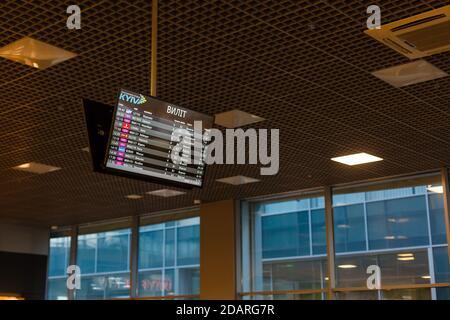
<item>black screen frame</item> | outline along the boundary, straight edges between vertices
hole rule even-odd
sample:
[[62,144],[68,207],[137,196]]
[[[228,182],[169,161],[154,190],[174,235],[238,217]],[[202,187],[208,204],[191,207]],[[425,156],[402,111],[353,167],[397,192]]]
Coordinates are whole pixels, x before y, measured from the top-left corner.
[[[176,187],[184,189],[203,188],[205,179],[207,166],[206,163],[204,164],[203,173],[200,186],[192,184],[169,180],[162,178],[155,177],[150,175],[144,175],[108,167],[107,166],[108,156],[108,152],[110,148],[111,138],[112,140],[115,119],[119,102],[120,93],[123,91],[127,91],[129,92],[136,93],[136,91],[124,88],[120,88],[117,93],[114,106],[111,108],[113,108],[110,126],[108,133],[108,139],[105,147],[104,154],[103,162],[101,163],[102,169],[104,172],[122,176],[124,177],[131,178],[164,185]],[[168,104],[168,102],[153,96],[149,95],[144,95],[146,96],[159,101],[163,103]],[[202,114],[211,119],[211,122],[209,126],[211,129],[214,122],[214,117],[206,114]],[[197,112],[197,111],[182,107],[185,109]],[[176,107],[178,105],[172,104]]]

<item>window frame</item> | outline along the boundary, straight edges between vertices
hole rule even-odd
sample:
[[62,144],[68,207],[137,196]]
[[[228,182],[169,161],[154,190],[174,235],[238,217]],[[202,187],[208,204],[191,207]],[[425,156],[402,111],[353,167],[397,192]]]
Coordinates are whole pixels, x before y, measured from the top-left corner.
[[[328,299],[335,299],[339,293],[363,291],[373,291],[366,288],[336,288],[335,272],[336,268],[335,257],[353,255],[360,253],[367,254],[388,253],[400,250],[417,249],[427,249],[430,273],[434,273],[433,250],[437,248],[447,247],[450,261],[450,218],[449,214],[450,202],[450,185],[449,170],[446,166],[439,171],[435,170],[414,174],[408,174],[374,179],[367,181],[355,182],[332,186],[326,186],[300,192],[294,192],[266,197],[258,197],[243,199],[241,206],[240,229],[241,244],[239,246],[239,254],[241,258],[241,265],[237,267],[239,288],[238,295],[241,299],[261,298],[263,296],[289,295],[326,294]],[[414,186],[414,180],[433,176],[437,176],[443,187],[443,193],[445,224],[447,244],[434,243],[430,229],[431,211],[429,205],[431,192],[427,190],[423,193],[412,194],[408,196],[387,198],[385,200],[392,200],[411,197],[424,196],[426,200],[426,205],[428,225],[428,236],[430,243],[425,246],[419,246],[382,249],[377,250],[369,249],[369,239],[366,240],[366,250],[343,253],[336,253],[334,239],[334,225],[333,221],[334,207],[339,207],[351,204],[339,204],[333,206],[333,196],[337,190],[352,188],[357,189],[364,186],[390,183],[394,186],[380,189],[381,190],[395,189],[400,187],[395,185],[406,181],[407,186]],[[285,201],[294,200],[309,194],[321,194],[325,196],[325,222],[327,231],[327,253],[328,269],[327,276],[329,280],[327,288],[320,290],[274,290],[270,291],[264,290],[257,291],[253,290],[253,263],[254,259],[252,250],[255,233],[253,222],[255,204],[269,202],[276,200]],[[379,291],[379,297],[385,290],[418,289],[426,288],[431,290],[439,288],[450,288],[450,282],[431,283],[429,284],[401,285],[382,285]],[[377,199],[369,199],[364,195],[363,208],[364,206],[365,234],[368,239],[367,221],[367,203],[381,201]],[[434,299],[435,294],[430,293]],[[312,258],[302,256],[301,258]],[[245,254],[250,257],[245,258]],[[357,204],[362,202],[354,202]],[[288,257],[291,259],[296,257]]]

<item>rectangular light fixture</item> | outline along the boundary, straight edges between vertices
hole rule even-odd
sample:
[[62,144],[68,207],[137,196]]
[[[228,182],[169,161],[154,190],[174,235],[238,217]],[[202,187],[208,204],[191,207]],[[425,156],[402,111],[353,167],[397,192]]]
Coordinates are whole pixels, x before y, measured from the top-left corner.
[[147,192],[147,194],[155,196],[163,197],[165,198],[177,196],[185,194],[186,192],[179,191],[175,190],[165,189],[160,189],[162,190],[158,190]]
[[383,160],[384,159],[365,153],[357,153],[359,154],[355,154],[344,156],[332,158],[331,160],[334,161],[351,166],[356,165],[374,162]]
[[56,171],[62,169],[59,167],[57,167],[34,162],[28,162],[30,163],[25,163],[12,168],[21,171],[29,172],[38,174],[42,174]]
[[400,261],[414,261],[415,259],[416,258],[412,256],[410,257],[398,257],[397,260]]
[[448,74],[436,67],[430,63],[424,60],[416,61],[388,68],[373,72],[372,74],[376,77],[388,83],[397,88],[415,84],[448,76]]
[[397,254],[397,260],[400,261],[414,261],[415,259],[414,254],[412,253],[401,253]]
[[338,265],[338,268],[345,269],[352,269],[357,268],[357,266],[352,264],[345,264],[341,265]]
[[45,69],[52,66],[77,56],[77,54],[29,37],[25,37],[19,40],[0,48],[0,57],[1,57],[27,65],[39,69]]
[[132,195],[127,195],[126,198],[132,200],[138,200],[143,198],[143,196],[134,194],[130,194]]
[[231,111],[220,113],[215,115],[215,123],[226,128],[236,128],[263,121],[265,120],[264,118],[242,111],[236,109]]
[[229,177],[218,179],[216,181],[227,184],[236,185],[241,185],[251,183],[255,183],[261,181],[259,180],[254,178],[243,176],[231,176],[233,177]]

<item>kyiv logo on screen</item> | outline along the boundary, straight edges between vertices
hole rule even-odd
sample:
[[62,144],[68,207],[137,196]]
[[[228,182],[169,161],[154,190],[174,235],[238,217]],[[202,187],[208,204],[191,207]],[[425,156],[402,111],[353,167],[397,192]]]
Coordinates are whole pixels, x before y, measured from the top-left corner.
[[147,100],[144,95],[136,95],[123,92],[121,92],[119,98],[121,100],[134,104],[141,105],[139,104],[143,104],[148,101]]

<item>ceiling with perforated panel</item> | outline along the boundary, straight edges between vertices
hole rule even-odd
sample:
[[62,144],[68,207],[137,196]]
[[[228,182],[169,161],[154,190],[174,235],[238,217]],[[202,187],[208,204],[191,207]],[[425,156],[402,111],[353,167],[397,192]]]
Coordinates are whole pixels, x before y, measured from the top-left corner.
[[[0,47],[27,36],[76,53],[77,57],[44,70],[40,70],[0,58],[0,124],[2,128],[0,158],[0,221],[46,225],[66,225],[192,206],[195,198],[205,202],[270,194],[440,168],[450,163],[450,76],[397,89],[370,74],[374,71],[411,61],[364,34],[368,6],[372,1],[332,0],[328,1],[208,0],[159,0],[158,98],[210,115],[237,109],[266,118],[254,128],[280,128],[280,170],[278,175],[261,177],[258,165],[214,165],[207,168],[204,188],[191,190],[184,195],[166,199],[144,194],[165,186],[92,172],[89,152],[82,151],[88,144],[81,99],[87,98],[112,105],[120,87],[149,95],[151,20],[151,0],[82,0],[72,1],[38,0],[34,1],[2,0],[0,4]],[[384,24],[447,5],[450,1],[428,0],[379,0]],[[352,167],[333,162],[330,158],[363,151],[382,157],[384,161]],[[62,170],[40,175],[13,170],[12,167],[29,162],[38,162],[58,167]],[[66,26],[68,4],[78,4],[82,9],[81,30],[69,30]],[[223,185],[215,180],[236,175],[259,178],[262,182],[239,186]],[[450,52],[425,58],[430,63],[450,74]],[[132,200],[124,197],[130,194],[142,194],[144,199]]]

